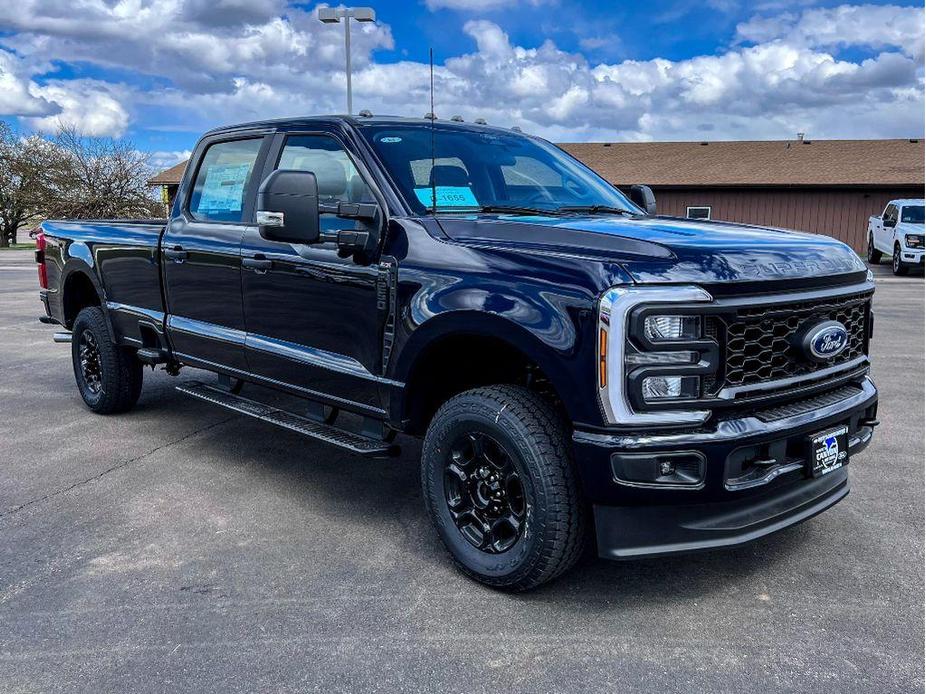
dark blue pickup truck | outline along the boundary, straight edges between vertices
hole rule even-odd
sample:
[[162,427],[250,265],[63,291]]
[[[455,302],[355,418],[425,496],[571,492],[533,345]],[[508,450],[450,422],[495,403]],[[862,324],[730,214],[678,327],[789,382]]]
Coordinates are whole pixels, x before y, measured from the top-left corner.
[[397,432],[424,438],[420,479],[425,505],[448,552],[467,575],[492,586],[524,591],[570,568],[593,537],[601,557],[626,559],[737,545],[812,517],[848,495],[848,461],[869,443],[876,423],[877,392],[868,375],[874,284],[863,263],[849,247],[828,238],[782,230],[657,216],[651,189],[637,185],[627,197],[554,145],[517,132],[479,124],[366,116],[287,119],[212,130],[197,144],[168,220],[45,222],[37,253],[46,321],[67,328],[57,339],[70,342],[78,390],[89,408],[103,414],[128,411],[140,395],[144,365],[161,365],[174,376],[185,366],[218,374],[212,382],[186,381],[179,391],[362,455],[394,456]]

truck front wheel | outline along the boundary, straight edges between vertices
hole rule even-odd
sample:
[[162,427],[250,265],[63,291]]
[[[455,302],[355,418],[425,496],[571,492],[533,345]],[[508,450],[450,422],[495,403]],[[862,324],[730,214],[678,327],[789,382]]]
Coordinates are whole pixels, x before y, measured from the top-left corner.
[[72,330],[72,361],[78,389],[86,405],[96,413],[105,414],[124,412],[132,408],[139,398],[143,381],[143,366],[131,351],[114,343],[107,328],[106,317],[100,307],[89,307],[81,310],[74,322]]
[[438,411],[427,430],[422,451],[422,485],[426,506],[442,541],[459,568],[470,577],[493,587],[515,591],[527,590],[552,579],[569,569],[580,556],[584,539],[586,516],[570,455],[567,434],[560,417],[550,405],[532,391],[516,386],[490,386],[467,391],[448,400]]
[[908,266],[903,262],[899,243],[895,243],[892,260],[892,270],[894,275],[899,276],[905,276],[908,272]]

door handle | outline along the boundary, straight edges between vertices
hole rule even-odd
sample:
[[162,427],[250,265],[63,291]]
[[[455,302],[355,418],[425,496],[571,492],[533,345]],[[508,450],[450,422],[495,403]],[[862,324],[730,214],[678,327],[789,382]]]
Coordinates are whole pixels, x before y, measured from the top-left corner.
[[259,254],[252,257],[243,257],[241,261],[241,266],[245,269],[253,271],[259,274],[263,274],[272,268],[273,261]]
[[178,245],[172,248],[164,249],[163,253],[166,258],[172,260],[176,263],[181,263],[188,258],[188,252]]

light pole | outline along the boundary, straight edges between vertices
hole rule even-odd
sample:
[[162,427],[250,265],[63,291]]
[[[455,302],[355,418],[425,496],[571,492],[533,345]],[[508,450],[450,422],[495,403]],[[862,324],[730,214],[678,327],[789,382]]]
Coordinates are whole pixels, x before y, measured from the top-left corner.
[[350,18],[362,22],[375,22],[375,10],[369,7],[349,8],[339,8],[323,7],[318,9],[318,17],[321,22],[328,24],[334,24],[340,22],[343,18],[345,30],[346,81],[347,85],[347,114],[352,115],[351,68],[350,27]]

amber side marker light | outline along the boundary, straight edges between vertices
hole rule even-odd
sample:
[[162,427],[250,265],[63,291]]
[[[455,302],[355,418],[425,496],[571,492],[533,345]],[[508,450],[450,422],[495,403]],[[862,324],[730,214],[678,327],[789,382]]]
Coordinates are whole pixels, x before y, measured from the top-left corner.
[[604,328],[600,328],[599,339],[599,384],[601,388],[605,388],[607,385],[607,345],[608,333]]

